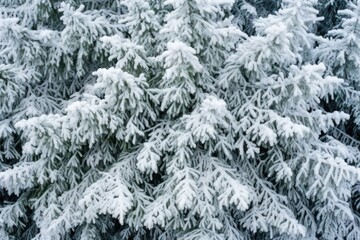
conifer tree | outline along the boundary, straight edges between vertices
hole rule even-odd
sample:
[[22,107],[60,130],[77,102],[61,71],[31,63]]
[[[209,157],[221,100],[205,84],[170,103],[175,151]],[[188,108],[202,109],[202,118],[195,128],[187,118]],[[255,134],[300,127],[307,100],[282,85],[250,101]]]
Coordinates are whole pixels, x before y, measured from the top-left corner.
[[[328,67],[328,74],[342,78],[347,83],[337,91],[336,98],[328,108],[339,109],[351,115],[350,120],[332,129],[331,134],[340,141],[356,149],[360,147],[359,136],[360,113],[359,108],[360,99],[359,84],[359,67],[360,61],[359,57],[360,49],[358,42],[360,38],[359,26],[360,14],[360,1],[349,1],[344,9],[338,11],[338,18],[342,22],[335,28],[330,30],[327,34],[326,38],[322,38],[320,44],[314,51],[314,59],[325,63]],[[359,182],[352,189],[352,208],[354,220],[348,223],[347,229],[349,239],[355,239],[360,237],[359,212],[360,208],[359,201],[360,193]],[[349,163],[355,166],[359,166],[359,162],[356,160]]]
[[[83,6],[76,10],[68,4],[64,3],[45,1],[3,1],[0,11],[1,63],[1,89],[0,118],[1,122],[0,157],[1,174],[4,174],[7,184],[13,184],[14,188],[0,197],[10,202],[1,202],[0,219],[0,239],[6,239],[10,236],[16,239],[30,239],[35,236],[40,226],[35,223],[33,203],[42,191],[35,193],[35,189],[24,190],[24,186],[31,187],[34,182],[28,177],[35,170],[42,171],[36,176],[38,183],[47,184],[49,169],[40,169],[45,166],[31,161],[38,159],[24,154],[26,147],[20,146],[21,142],[18,129],[14,128],[15,124],[21,120],[39,116],[43,114],[58,113],[63,111],[64,101],[74,93],[84,88],[84,83],[93,81],[88,74],[99,67],[94,59],[101,59],[99,44],[99,38],[104,35],[108,35],[118,31],[120,26],[117,22],[116,14],[93,11],[91,6],[86,6],[89,10],[82,13]],[[13,178],[5,173],[4,169],[18,176]],[[6,184],[0,184],[3,189]],[[19,198],[14,197],[14,192]],[[105,61],[100,61],[102,65]]]
[[247,172],[254,188],[256,196],[252,206],[240,220],[244,226],[254,233],[260,231],[269,233],[268,237],[272,238],[277,237],[286,239],[292,236],[296,238],[303,237],[313,238],[320,236],[326,239],[335,239],[347,236],[347,226],[353,219],[350,202],[350,191],[360,171],[349,164],[357,159],[356,153],[330,136],[324,134],[336,124],[348,119],[348,115],[340,112],[327,112],[320,107],[320,100],[326,101],[333,96],[335,90],[339,88],[343,80],[330,76],[324,77],[326,68],[324,64],[310,65],[305,62],[307,51],[312,48],[312,39],[309,30],[311,25],[317,21],[317,12],[313,7],[317,1],[284,1],[281,9],[274,15],[259,19],[255,23],[257,35],[248,38],[238,46],[237,52],[228,58],[223,73],[220,77],[219,84],[222,90],[219,95],[224,97],[237,121],[235,146],[240,154],[237,160],[242,170]]
[[231,6],[227,1],[165,1],[172,8],[165,16],[165,23],[160,33],[163,37],[162,41],[167,42],[166,49],[156,58],[163,66],[164,71],[155,82],[153,90],[156,102],[160,103],[160,123],[153,128],[149,139],[144,145],[138,157],[137,167],[142,171],[151,174],[164,174],[163,181],[156,185],[154,199],[147,208],[143,219],[145,226],[150,229],[157,225],[165,230],[160,236],[166,239],[239,239],[243,234],[237,230],[237,223],[233,221],[231,214],[232,207],[242,210],[247,208],[251,200],[251,191],[247,186],[245,178],[233,170],[226,160],[232,158],[231,147],[232,115],[227,111],[225,102],[210,94],[214,91],[215,77],[228,53],[234,46],[236,37],[243,35],[240,31],[230,24],[230,20],[225,17]]

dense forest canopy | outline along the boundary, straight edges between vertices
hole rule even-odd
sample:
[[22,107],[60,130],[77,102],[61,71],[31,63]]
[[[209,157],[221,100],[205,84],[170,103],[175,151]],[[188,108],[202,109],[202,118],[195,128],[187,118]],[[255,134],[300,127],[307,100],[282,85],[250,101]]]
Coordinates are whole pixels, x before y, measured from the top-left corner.
[[353,0],[65,0],[0,0],[0,240],[104,240],[127,239],[182,240],[319,239],[360,239],[360,1]]

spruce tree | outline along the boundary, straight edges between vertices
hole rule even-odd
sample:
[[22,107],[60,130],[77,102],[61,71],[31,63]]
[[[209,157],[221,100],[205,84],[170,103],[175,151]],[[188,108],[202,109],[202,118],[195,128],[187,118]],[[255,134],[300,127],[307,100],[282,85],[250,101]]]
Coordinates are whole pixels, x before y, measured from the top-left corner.
[[[0,238],[30,239],[34,237],[41,226],[38,215],[43,209],[36,211],[34,206],[44,203],[40,196],[47,197],[44,193],[47,188],[38,189],[32,188],[37,182],[46,185],[50,178],[54,179],[56,175],[51,175],[50,167],[46,168],[44,161],[39,161],[37,156],[32,157],[26,154],[27,150],[20,131],[13,126],[22,120],[35,118],[45,114],[52,114],[61,113],[66,105],[66,101],[73,94],[82,90],[87,82],[92,82],[94,78],[89,74],[107,62],[103,60],[103,55],[99,38],[119,31],[118,16],[114,13],[120,9],[114,3],[104,2],[104,7],[107,11],[98,11],[94,5],[78,5],[77,10],[68,4],[55,1],[2,1],[0,10],[1,62],[1,107],[0,116],[1,124],[0,157],[1,174],[4,178],[0,185],[4,188],[11,185],[6,194],[2,194],[1,199],[6,201],[1,202],[0,219]],[[29,176],[38,171],[35,177],[36,181]],[[47,142],[46,138],[42,140]]]
[[281,9],[274,15],[259,19],[254,23],[258,34],[248,38],[239,45],[236,53],[229,57],[223,72],[219,79],[219,85],[223,90],[218,93],[225,98],[231,111],[237,120],[234,146],[240,154],[236,160],[242,171],[247,172],[255,193],[253,204],[244,216],[240,216],[239,221],[252,232],[268,232],[270,235],[257,235],[261,238],[271,238],[278,237],[283,239],[305,237],[313,239],[318,236],[327,239],[341,238],[347,236],[347,226],[353,219],[350,202],[351,187],[358,178],[359,170],[349,164],[357,159],[356,152],[324,133],[350,116],[340,112],[327,112],[320,106],[320,101],[326,101],[332,97],[335,90],[339,88],[343,80],[335,77],[325,76],[326,66],[323,64],[311,65],[305,62],[312,47],[312,36],[308,29],[318,20],[315,8],[316,1],[284,1]]
[[[329,30],[326,37],[322,38],[318,47],[314,51],[314,60],[324,62],[328,67],[328,75],[337,76],[345,80],[345,84],[337,90],[335,101],[325,107],[334,109],[338,109],[348,113],[351,116],[349,121],[348,121],[330,130],[333,137],[350,146],[357,152],[360,145],[359,138],[360,110],[359,109],[360,98],[359,85],[359,67],[360,61],[359,57],[360,49],[358,42],[360,38],[359,26],[360,14],[360,1],[349,1],[342,10],[339,10],[337,14],[340,24]],[[348,239],[355,239],[360,237],[359,212],[360,207],[359,203],[360,191],[359,182],[352,189],[351,193],[352,197],[352,203],[353,220],[348,222],[347,229]],[[358,157],[349,163],[355,166],[359,166],[358,158],[359,154]]]

